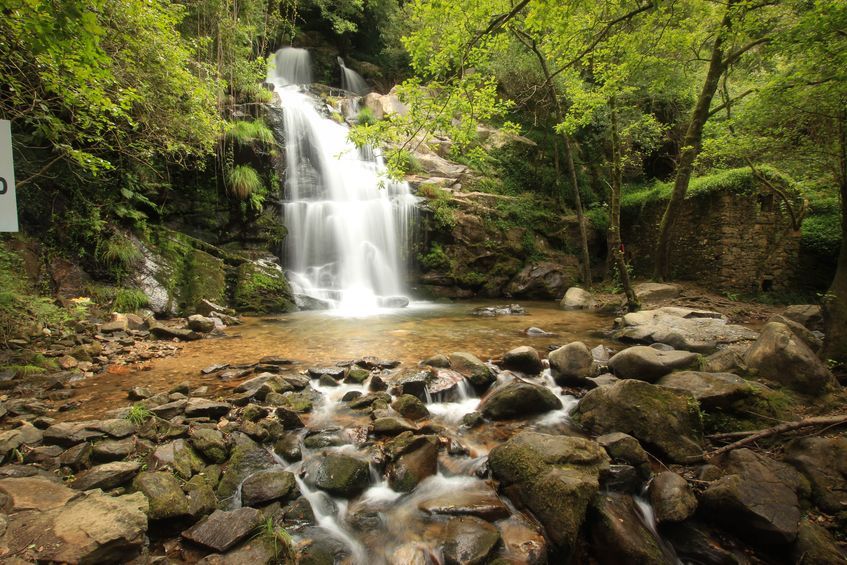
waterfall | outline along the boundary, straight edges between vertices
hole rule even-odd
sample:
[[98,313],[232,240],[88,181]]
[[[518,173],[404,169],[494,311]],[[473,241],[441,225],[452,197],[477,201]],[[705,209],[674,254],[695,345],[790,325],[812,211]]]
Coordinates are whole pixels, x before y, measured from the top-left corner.
[[364,79],[355,71],[346,67],[344,60],[340,57],[336,57],[341,70],[341,77],[342,89],[360,96],[362,96],[368,93],[370,89]]
[[379,151],[357,147],[348,140],[348,128],[320,112],[325,105],[304,87],[311,79],[308,51],[285,47],[277,53],[267,81],[273,85],[284,114],[286,168],[284,186],[283,215],[288,234],[284,251],[284,260],[295,293],[323,301],[331,307],[354,313],[368,313],[380,307],[401,307],[409,304],[404,292],[405,255],[409,249],[417,199],[411,194],[408,183],[389,180]]

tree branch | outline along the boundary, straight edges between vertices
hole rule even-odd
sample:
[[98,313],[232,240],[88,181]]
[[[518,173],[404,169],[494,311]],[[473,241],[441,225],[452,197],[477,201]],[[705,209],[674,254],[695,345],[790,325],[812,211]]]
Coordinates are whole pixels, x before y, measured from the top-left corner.
[[739,95],[733,99],[727,101],[716,107],[709,112],[709,117],[711,117],[719,112],[723,110],[747,96],[757,91],[757,89],[750,89]]
[[731,65],[741,57],[745,53],[751,49],[759,45],[770,42],[771,38],[768,36],[763,36],[744,45],[732,52],[723,60],[722,64],[725,68]]
[[19,188],[27,184],[36,178],[44,174],[51,166],[64,157],[64,155],[60,154],[48,162],[44,165],[36,172],[34,174],[23,180],[16,182],[16,188]]

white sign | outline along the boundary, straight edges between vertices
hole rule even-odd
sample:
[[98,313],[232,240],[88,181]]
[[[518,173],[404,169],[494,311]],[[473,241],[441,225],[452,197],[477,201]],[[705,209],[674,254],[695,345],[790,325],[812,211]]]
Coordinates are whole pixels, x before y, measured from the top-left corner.
[[7,120],[0,120],[0,232],[18,232],[18,222],[13,164],[12,152],[11,123]]

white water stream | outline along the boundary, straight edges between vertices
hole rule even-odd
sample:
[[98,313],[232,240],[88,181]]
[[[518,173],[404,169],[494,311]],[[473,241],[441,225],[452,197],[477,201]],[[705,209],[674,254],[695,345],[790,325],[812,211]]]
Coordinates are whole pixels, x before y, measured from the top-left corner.
[[417,199],[411,193],[407,183],[389,179],[380,154],[366,147],[358,148],[348,139],[349,128],[321,112],[326,106],[305,87],[312,81],[308,51],[286,47],[277,52],[267,80],[274,88],[284,113],[286,166],[284,188],[283,214],[288,233],[285,250],[285,264],[295,293],[319,299],[329,306],[353,314],[369,314],[383,307],[402,307],[409,303],[404,294],[405,255],[409,250]]

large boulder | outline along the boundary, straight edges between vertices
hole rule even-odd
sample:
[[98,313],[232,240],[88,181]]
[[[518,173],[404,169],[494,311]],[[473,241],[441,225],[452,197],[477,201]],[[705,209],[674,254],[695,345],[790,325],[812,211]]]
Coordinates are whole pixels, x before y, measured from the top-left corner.
[[613,356],[609,361],[609,367],[616,376],[623,379],[636,379],[652,383],[656,382],[660,378],[675,370],[691,368],[698,360],[697,354],[686,351],[678,351],[674,350],[664,351],[652,347],[642,346],[634,346],[623,350]]
[[754,395],[754,388],[742,378],[730,373],[713,373],[693,371],[678,371],[665,376],[658,380],[656,384],[675,391],[690,394],[699,401],[700,405],[705,409],[727,407],[736,401]]
[[523,268],[512,280],[506,288],[506,292],[511,296],[543,300],[548,299],[554,299],[562,295],[563,291],[579,277],[579,271],[577,261],[571,261],[566,264],[548,261],[532,262]]
[[714,312],[675,307],[663,307],[652,310],[645,310],[626,314],[620,321],[620,326],[614,336],[624,341],[643,343],[661,343],[669,345],[677,349],[707,353],[714,351],[717,345],[757,339],[758,333],[742,326],[729,324],[721,314]]
[[548,358],[552,375],[558,384],[579,386],[586,384],[588,378],[596,376],[597,370],[591,350],[582,342],[571,342],[549,353]]
[[847,437],[840,436],[836,437],[810,437],[794,440],[785,447],[785,461],[800,471],[808,480],[811,486],[813,502],[823,511],[833,515],[847,510]]
[[689,457],[702,455],[702,426],[696,401],[691,396],[684,396],[667,389],[636,380],[622,380],[612,385],[591,390],[581,399],[571,417],[583,426],[589,433],[600,435],[615,432],[623,432],[636,438],[648,449],[675,462],[684,463]]
[[673,556],[665,554],[657,538],[644,523],[631,496],[617,493],[604,493],[596,498],[592,503],[588,528],[595,556],[600,563],[673,564],[678,562]]
[[745,362],[749,370],[763,378],[776,382],[804,394],[815,395],[823,393],[837,386],[833,375],[812,350],[786,325],[774,321],[765,325],[759,338],[747,351]]
[[569,287],[560,303],[560,307],[565,310],[592,310],[596,308],[596,302],[593,296],[590,292],[578,287]]
[[562,408],[562,402],[548,388],[522,381],[514,381],[498,387],[489,393],[480,403],[479,410],[488,419],[498,420],[516,418],[524,418],[549,411]]
[[810,330],[819,331],[823,329],[823,319],[821,307],[819,305],[805,304],[788,306],[782,313],[783,316],[800,324]]
[[503,368],[528,374],[533,375],[540,373],[543,368],[542,362],[537,350],[530,346],[520,346],[509,351],[504,355],[502,363]]
[[582,438],[549,435],[532,432],[522,432],[490,451],[489,466],[509,496],[530,510],[544,526],[550,539],[565,555],[569,555],[573,550],[589,504],[599,490],[599,474],[609,466],[609,459],[605,452],[598,444]]
[[483,390],[489,386],[494,382],[495,378],[488,366],[475,356],[469,353],[463,352],[453,352],[449,357],[451,368],[466,377],[469,382],[478,390]]
[[791,480],[791,474],[786,472],[786,466],[743,447],[730,452],[718,461],[723,473],[721,478],[712,482],[702,495],[702,504],[712,521],[745,537],[750,541],[765,545],[790,543],[796,538],[801,515],[798,498]]

